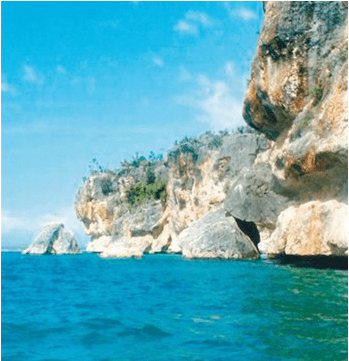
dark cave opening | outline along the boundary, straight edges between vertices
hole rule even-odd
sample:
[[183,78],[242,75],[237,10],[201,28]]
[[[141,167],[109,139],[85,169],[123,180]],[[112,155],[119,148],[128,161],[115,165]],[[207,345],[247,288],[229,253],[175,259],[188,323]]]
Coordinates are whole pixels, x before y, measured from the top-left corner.
[[245,221],[237,218],[233,216],[237,224],[243,233],[249,237],[256,247],[258,250],[258,244],[260,241],[260,237],[259,232],[255,223],[253,222]]

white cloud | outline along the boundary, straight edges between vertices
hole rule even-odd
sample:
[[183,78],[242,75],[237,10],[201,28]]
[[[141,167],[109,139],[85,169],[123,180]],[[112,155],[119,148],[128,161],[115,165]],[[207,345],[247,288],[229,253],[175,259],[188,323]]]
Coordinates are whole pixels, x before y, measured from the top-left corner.
[[187,82],[193,80],[193,76],[192,75],[185,67],[181,66],[180,68],[179,79],[181,82]]
[[28,82],[33,83],[39,85],[43,85],[45,80],[43,75],[37,72],[34,68],[34,67],[28,65],[24,65],[23,69],[24,73],[22,80]]
[[67,73],[66,67],[65,69],[63,66],[59,65],[56,67],[56,72],[61,75],[66,75]]
[[258,18],[257,17],[257,15],[252,11],[248,9],[244,8],[240,8],[238,12],[239,16],[244,20],[247,21]]
[[174,26],[174,30],[182,34],[184,34],[197,35],[199,31],[200,28],[205,28],[210,27],[214,24],[212,20],[206,13],[194,11],[190,10],[185,14],[184,19],[178,21],[178,23]]
[[28,229],[28,227],[32,227],[32,224],[28,223],[24,220],[20,218],[14,216],[9,213],[11,212],[2,209],[1,214],[1,225],[2,233],[8,233],[14,230],[19,229],[24,229],[22,228]]
[[192,11],[188,11],[185,16],[186,19],[200,24],[204,27],[208,27],[212,25],[212,21],[211,19],[206,13],[194,11],[190,10]]
[[257,18],[257,14],[255,13],[251,10],[244,7],[241,7],[237,9],[232,7],[230,3],[231,2],[224,2],[224,5],[228,13],[231,18],[239,18],[245,21],[249,21]]
[[224,69],[226,76],[223,80],[212,80],[204,75],[198,75],[195,79],[195,83],[196,91],[178,98],[177,99],[181,104],[196,109],[198,112],[196,119],[202,122],[208,123],[213,130],[216,131],[237,126],[244,124],[242,117],[242,101],[234,89],[242,80],[235,75],[234,66],[232,62],[226,62]]
[[74,232],[78,233],[82,233],[82,222],[79,221],[76,216],[73,207],[69,207],[60,210],[54,213],[49,213],[32,217],[27,215],[15,216],[10,211],[6,210],[1,210],[1,225],[2,233],[6,234],[14,231],[23,232],[21,231],[35,232],[39,232],[47,222],[60,222],[64,224],[65,228]]
[[11,95],[15,95],[16,93],[16,88],[8,83],[5,77],[6,76],[2,76],[1,85],[1,92],[11,94]]
[[242,102],[234,96],[231,89],[225,81],[213,81],[203,76],[199,76],[198,82],[202,90],[202,98],[197,103],[200,110],[201,108],[201,113],[198,117],[199,120],[209,123],[215,131],[216,131],[242,124]]
[[71,80],[71,82],[70,82],[72,86],[76,86],[80,84],[81,82],[81,77],[79,76],[74,76]]
[[175,25],[174,29],[180,33],[185,33],[195,35],[197,35],[198,31],[198,29],[197,25],[193,24],[183,20],[181,20]]
[[225,72],[228,76],[233,77],[235,76],[234,67],[234,66],[233,62],[228,62],[230,61],[226,62],[225,67]]
[[154,56],[153,58],[153,62],[156,66],[160,67],[164,67],[164,65],[165,65],[163,60],[159,57],[158,56]]

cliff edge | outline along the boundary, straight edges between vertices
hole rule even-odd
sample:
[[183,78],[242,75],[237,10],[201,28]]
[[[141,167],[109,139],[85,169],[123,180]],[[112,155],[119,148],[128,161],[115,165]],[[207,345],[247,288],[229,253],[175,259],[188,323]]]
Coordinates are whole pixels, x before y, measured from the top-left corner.
[[[246,122],[252,127],[265,134],[272,142],[271,148],[256,159],[255,172],[260,172],[270,179],[267,191],[274,196],[283,197],[283,201],[275,204],[273,218],[270,211],[258,214],[251,212],[240,213],[246,204],[253,209],[261,206],[260,199],[243,197],[239,201],[232,193],[226,207],[233,213],[250,221],[276,228],[270,236],[263,239],[259,247],[269,255],[301,255],[305,256],[326,255],[347,256],[347,226],[348,208],[347,204],[348,166],[348,93],[347,89],[348,57],[348,34],[347,2],[264,2],[265,15],[255,57],[252,64],[250,80],[243,107],[243,115]],[[262,167],[268,167],[268,171],[261,172]],[[245,187],[252,183],[245,179]],[[269,202],[265,201],[264,205],[268,206]]]

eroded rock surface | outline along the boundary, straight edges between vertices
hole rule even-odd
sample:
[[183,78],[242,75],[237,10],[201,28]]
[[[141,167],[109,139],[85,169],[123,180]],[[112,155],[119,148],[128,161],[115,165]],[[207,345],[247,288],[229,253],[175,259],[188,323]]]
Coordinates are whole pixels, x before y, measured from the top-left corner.
[[231,259],[254,258],[259,257],[259,253],[257,249],[250,239],[241,231],[233,217],[228,216],[223,207],[209,212],[199,220],[193,223],[179,235],[179,244],[182,250],[183,256],[187,258],[212,258]]
[[272,256],[280,254],[305,256],[310,255],[318,256],[320,255],[347,256],[348,251],[347,238],[348,231],[347,227],[348,211],[348,207],[342,203],[335,200],[331,200],[326,202],[314,201],[303,204],[299,206],[295,206],[288,208],[279,215],[276,231],[272,235],[268,243],[262,245],[266,252]]
[[[346,234],[346,224],[341,220],[347,209],[348,137],[347,80],[348,57],[347,18],[347,2],[292,2],[264,2],[265,17],[251,73],[251,77],[242,112],[247,123],[265,134],[274,141],[270,149],[257,157],[252,174],[243,175],[244,179],[236,186],[229,196],[226,205],[233,215],[249,221],[258,222],[260,229],[269,227],[270,231],[265,233],[259,248],[270,254],[316,255],[342,255],[347,253]],[[269,166],[270,178],[258,170]],[[340,231],[334,232],[335,227],[341,227]]]
[[[156,162],[143,161],[135,166],[128,164],[118,170],[94,174],[85,181],[78,194],[75,206],[78,217],[83,221],[86,233],[91,235],[91,241],[87,247],[87,251],[100,253],[101,257],[139,257],[145,253],[157,253],[161,252],[182,253],[183,251],[179,238],[180,234],[192,224],[209,212],[216,209],[223,204],[227,193],[241,170],[249,168],[254,162],[257,155],[268,148],[269,143],[263,135],[251,134],[227,134],[215,135],[207,133],[197,139],[186,140],[169,150],[164,160]],[[166,181],[166,196],[162,199],[150,199],[140,204],[132,204],[131,194],[135,196],[134,189],[142,189],[139,184],[145,185],[151,181],[153,185],[160,180]],[[227,245],[227,254],[231,254]]]
[[[100,253],[104,257],[138,257],[147,252],[178,252],[190,257],[244,257],[249,251],[239,253],[233,245],[250,237],[260,250],[273,256],[283,254],[309,256],[324,255],[347,255],[346,228],[343,220],[347,212],[348,146],[347,73],[348,64],[347,23],[347,2],[264,2],[265,17],[251,71],[251,76],[243,107],[243,115],[247,124],[264,134],[204,135],[197,139],[187,140],[171,148],[163,162],[136,161],[136,167],[126,163],[118,170],[93,174],[83,184],[76,198],[76,211],[91,239],[87,250]],[[166,183],[164,198],[155,193],[145,203],[133,204],[145,195],[135,194],[160,180]],[[225,218],[217,211],[223,204],[230,218]]]
[[48,223],[38,235],[30,246],[21,253],[26,254],[36,255],[51,254],[76,254],[81,253],[76,239],[71,231],[65,231],[63,223]]

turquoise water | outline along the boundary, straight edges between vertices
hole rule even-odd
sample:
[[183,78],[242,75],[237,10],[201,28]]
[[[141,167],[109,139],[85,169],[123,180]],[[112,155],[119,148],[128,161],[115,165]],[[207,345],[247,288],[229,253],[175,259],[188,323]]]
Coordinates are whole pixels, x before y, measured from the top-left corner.
[[43,360],[47,361],[70,360],[169,360],[257,360],[332,360],[347,360],[347,329],[347,271],[299,268],[277,265],[262,260],[248,261],[185,260],[176,255],[148,255],[141,260],[106,260],[92,254],[84,254],[76,256],[24,256],[19,253],[2,253],[2,360]]

